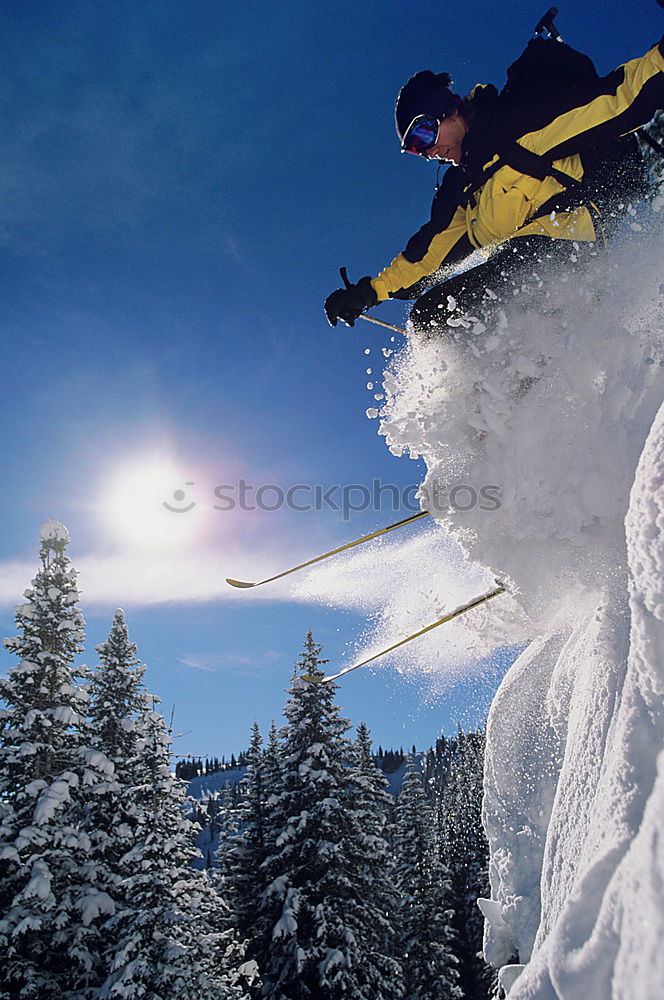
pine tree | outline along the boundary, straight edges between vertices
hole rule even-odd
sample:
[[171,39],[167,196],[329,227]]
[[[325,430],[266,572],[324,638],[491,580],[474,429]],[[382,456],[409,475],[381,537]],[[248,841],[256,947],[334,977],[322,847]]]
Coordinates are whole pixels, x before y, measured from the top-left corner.
[[243,871],[238,859],[240,840],[239,832],[241,819],[241,810],[235,802],[235,787],[226,784],[215,806],[215,831],[218,838],[218,845],[215,853],[216,865],[209,874],[210,880],[218,899],[215,925],[220,934],[221,951],[215,958],[222,970],[228,966],[229,948],[231,943],[236,967],[242,961],[242,975],[247,984],[253,986],[253,993],[259,986],[258,969],[252,954],[248,951],[246,938],[241,928],[240,913],[253,902],[244,895]]
[[347,846],[351,847],[349,877],[355,888],[352,899],[344,903],[344,921],[356,940],[362,957],[360,969],[356,971],[358,982],[358,995],[376,1000],[398,1000],[403,994],[402,972],[400,963],[395,957],[397,945],[396,930],[392,917],[398,904],[398,895],[394,887],[395,865],[389,837],[394,803],[387,789],[387,780],[372,756],[370,732],[362,722],[357,728],[353,765],[349,775],[350,800],[348,809],[349,829]]
[[123,611],[117,609],[107,641],[96,647],[101,662],[91,673],[89,714],[92,744],[113,763],[115,783],[106,787],[89,804],[86,820],[92,847],[91,853],[98,863],[104,879],[104,887],[114,900],[115,914],[109,926],[99,929],[98,952],[103,958],[100,974],[100,986],[106,982],[118,945],[117,930],[134,904],[127,897],[126,872],[123,859],[142,835],[142,811],[136,808],[135,789],[141,779],[138,748],[141,734],[138,724],[145,710],[144,665],[138,661],[136,645],[130,641]]
[[397,804],[395,844],[396,868],[396,882],[400,895],[397,919],[400,939],[399,946],[405,985],[404,1000],[455,1000],[464,996],[458,985],[457,961],[452,950],[451,911],[449,907],[449,883],[436,848],[433,816],[425,794],[423,783],[411,756]]
[[[162,717],[145,698],[142,715],[137,719],[137,755],[133,770],[139,782],[131,790],[130,812],[135,829],[133,846],[118,860],[125,892],[122,909],[109,925],[115,940],[109,975],[99,996],[132,999],[178,996],[178,1000],[194,1000],[242,996],[245,990],[237,983],[236,969],[242,954],[225,928],[219,902],[205,873],[190,866],[199,853],[193,846],[194,826],[184,815],[185,788],[170,771],[170,737]],[[225,964],[220,967],[215,958],[221,951]]]
[[[281,774],[281,747],[279,731],[273,719],[268,735],[267,745],[265,749],[263,766],[264,776],[263,784],[267,795],[266,804],[268,807],[270,798],[274,793],[279,783]],[[267,836],[267,824],[265,830],[265,836]]]
[[117,785],[96,797],[92,812],[98,852],[106,852],[113,863],[132,845],[134,824],[127,808],[127,791],[138,782],[138,764],[137,749],[139,737],[137,723],[145,709],[144,665],[138,661],[136,645],[130,640],[123,610],[116,610],[108,639],[97,647],[101,664],[91,674],[89,716],[93,743],[113,764]]
[[459,959],[460,981],[465,995],[475,997],[487,997],[491,984],[491,970],[482,959],[483,921],[476,899],[489,896],[488,871],[488,845],[482,823],[484,731],[464,733],[460,728],[450,760],[447,781],[439,800],[440,854],[450,874],[456,934],[455,951]]
[[[185,816],[185,786],[170,771],[170,734],[143,682],[144,666],[138,662],[136,646],[130,642],[123,612],[117,610],[108,640],[99,646],[100,666],[93,675],[91,716],[95,745],[114,762],[117,784],[93,804],[89,819],[94,850],[102,861],[117,910],[104,929],[105,976],[97,996],[133,1000],[174,996],[184,999],[242,997],[244,990],[233,986],[235,973],[231,965],[240,963],[241,956],[223,925],[224,905],[212,889],[207,874],[191,867],[199,852],[193,847],[195,827]],[[224,952],[224,964],[214,959],[213,949]]]
[[266,886],[263,866],[266,856],[266,802],[268,791],[265,785],[265,757],[259,726],[254,722],[247,759],[247,771],[240,784],[241,802],[238,812],[242,832],[231,841],[228,837],[220,845],[218,854],[226,898],[233,912],[233,921],[240,938],[249,940],[247,956],[254,957],[251,945],[259,920],[260,901]]
[[91,795],[112,783],[112,764],[87,743],[87,694],[80,683],[87,675],[85,668],[73,666],[75,658],[82,650],[84,622],[77,605],[76,574],[65,553],[70,536],[62,524],[51,521],[42,526],[40,550],[41,566],[16,613],[19,636],[5,641],[6,648],[21,659],[0,682],[0,698],[6,707],[0,713],[0,983],[13,998],[62,998],[94,984],[97,964],[95,927],[101,917],[113,911],[113,900],[99,888],[98,869],[91,855],[91,842],[85,828],[87,805]]
[[356,938],[344,922],[345,909],[355,890],[349,878],[350,862],[349,822],[345,811],[348,800],[348,774],[346,766],[350,746],[345,734],[349,726],[334,703],[335,685],[304,681],[302,674],[322,676],[320,650],[310,632],[306,635],[304,650],[294,674],[285,711],[288,725],[284,727],[279,780],[271,806],[267,835],[269,853],[264,864],[267,888],[262,901],[258,946],[263,984],[261,996],[268,998],[332,1000],[359,997],[357,976],[363,959]]
[[214,887],[226,905],[227,926],[238,928],[237,911],[244,901],[242,893],[237,884],[237,872],[238,868],[237,853],[240,841],[239,835],[240,825],[240,810],[235,801],[235,789],[227,783],[215,801],[215,828],[218,844],[215,852],[216,864],[214,875]]

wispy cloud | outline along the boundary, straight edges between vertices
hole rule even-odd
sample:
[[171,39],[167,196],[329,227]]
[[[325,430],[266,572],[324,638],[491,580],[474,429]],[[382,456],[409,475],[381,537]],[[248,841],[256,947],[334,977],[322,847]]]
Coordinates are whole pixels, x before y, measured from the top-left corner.
[[218,665],[214,658],[209,657],[193,656],[188,655],[178,659],[178,662],[184,666],[201,671],[208,672],[216,672]]
[[267,662],[272,662],[275,655],[268,651],[263,657],[251,657],[241,654],[230,653],[206,655],[188,654],[179,658],[178,662],[186,667],[206,672],[216,672],[230,668],[236,668],[242,673],[258,676],[261,671],[245,669],[251,667],[258,667]]
[[12,561],[0,562],[0,605],[7,606],[12,606],[20,602],[21,596],[35,574],[36,562],[31,562],[14,560]]
[[[78,572],[78,583],[84,607],[114,608],[126,604],[143,606],[167,603],[199,603],[209,601],[293,601],[292,587],[289,579],[250,592],[230,587],[225,580],[230,576],[257,581],[311,556],[311,551],[301,551],[285,537],[282,548],[274,546],[256,551],[229,543],[222,549],[209,546],[119,551],[70,556]],[[0,606],[13,606],[21,600],[21,596],[39,568],[36,556],[34,561],[10,560],[0,563]],[[328,543],[323,539],[322,548]]]

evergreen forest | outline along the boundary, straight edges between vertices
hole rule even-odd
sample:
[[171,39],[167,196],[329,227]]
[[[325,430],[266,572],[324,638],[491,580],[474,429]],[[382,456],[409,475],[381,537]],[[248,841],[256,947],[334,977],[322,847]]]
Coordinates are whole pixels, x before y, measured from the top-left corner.
[[[170,730],[144,682],[145,670],[120,609],[91,669],[79,665],[85,627],[65,529],[54,523],[42,536],[38,571],[16,612],[17,635],[4,643],[14,661],[0,681],[0,997],[10,1000],[236,1000],[482,1000],[492,994],[491,975],[481,959],[482,923],[476,899],[488,895],[486,842],[481,822],[484,733],[459,731],[424,754],[373,750],[370,732],[361,722],[353,733],[336,702],[338,687],[302,677],[323,677],[322,649],[308,632],[288,688],[282,727],[273,724],[265,739],[254,724],[248,750],[237,757],[174,762]],[[241,780],[201,803],[187,796],[187,779],[234,768]],[[403,771],[397,797],[388,791],[388,776]]]

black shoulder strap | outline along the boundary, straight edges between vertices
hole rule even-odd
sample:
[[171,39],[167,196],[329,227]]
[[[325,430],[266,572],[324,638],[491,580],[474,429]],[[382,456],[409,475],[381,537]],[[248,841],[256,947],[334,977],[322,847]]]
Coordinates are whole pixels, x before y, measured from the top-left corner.
[[557,180],[569,193],[573,192],[579,203],[583,203],[588,199],[583,182],[576,179],[570,175],[553,167],[552,161],[548,157],[532,152],[515,141],[507,141],[497,151],[497,159],[488,166],[471,177],[464,191],[465,204],[474,203],[474,195],[501,167],[508,165],[518,172],[542,181],[550,176]]
[[528,221],[548,216],[553,212],[571,211],[582,206],[587,207],[594,215],[598,211],[592,200],[591,195],[585,183],[554,167],[552,161],[546,157],[532,152],[514,141],[501,151],[501,160],[520,172],[542,181],[547,177],[552,177],[560,183],[564,190],[548,199]]
[[501,165],[508,165],[518,172],[533,177],[538,180],[543,181],[550,175],[552,167],[551,162],[545,157],[528,150],[515,141],[509,141],[498,150]]
[[553,177],[567,190],[573,191],[579,196],[585,196],[585,187],[583,182],[554,167],[552,160],[546,156],[534,153],[522,146],[517,142],[509,142],[504,148],[500,150],[499,159],[519,172],[543,181],[548,177]]

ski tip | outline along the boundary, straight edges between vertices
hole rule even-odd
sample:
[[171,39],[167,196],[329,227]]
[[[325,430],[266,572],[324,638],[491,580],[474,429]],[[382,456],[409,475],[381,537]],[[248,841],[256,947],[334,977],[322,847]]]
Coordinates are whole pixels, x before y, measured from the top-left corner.
[[327,679],[323,676],[316,676],[308,674],[302,674],[301,679],[307,682],[312,683],[322,683]]
[[252,588],[257,585],[252,582],[246,582],[235,580],[230,578],[226,578],[226,582],[233,587],[243,589]]

